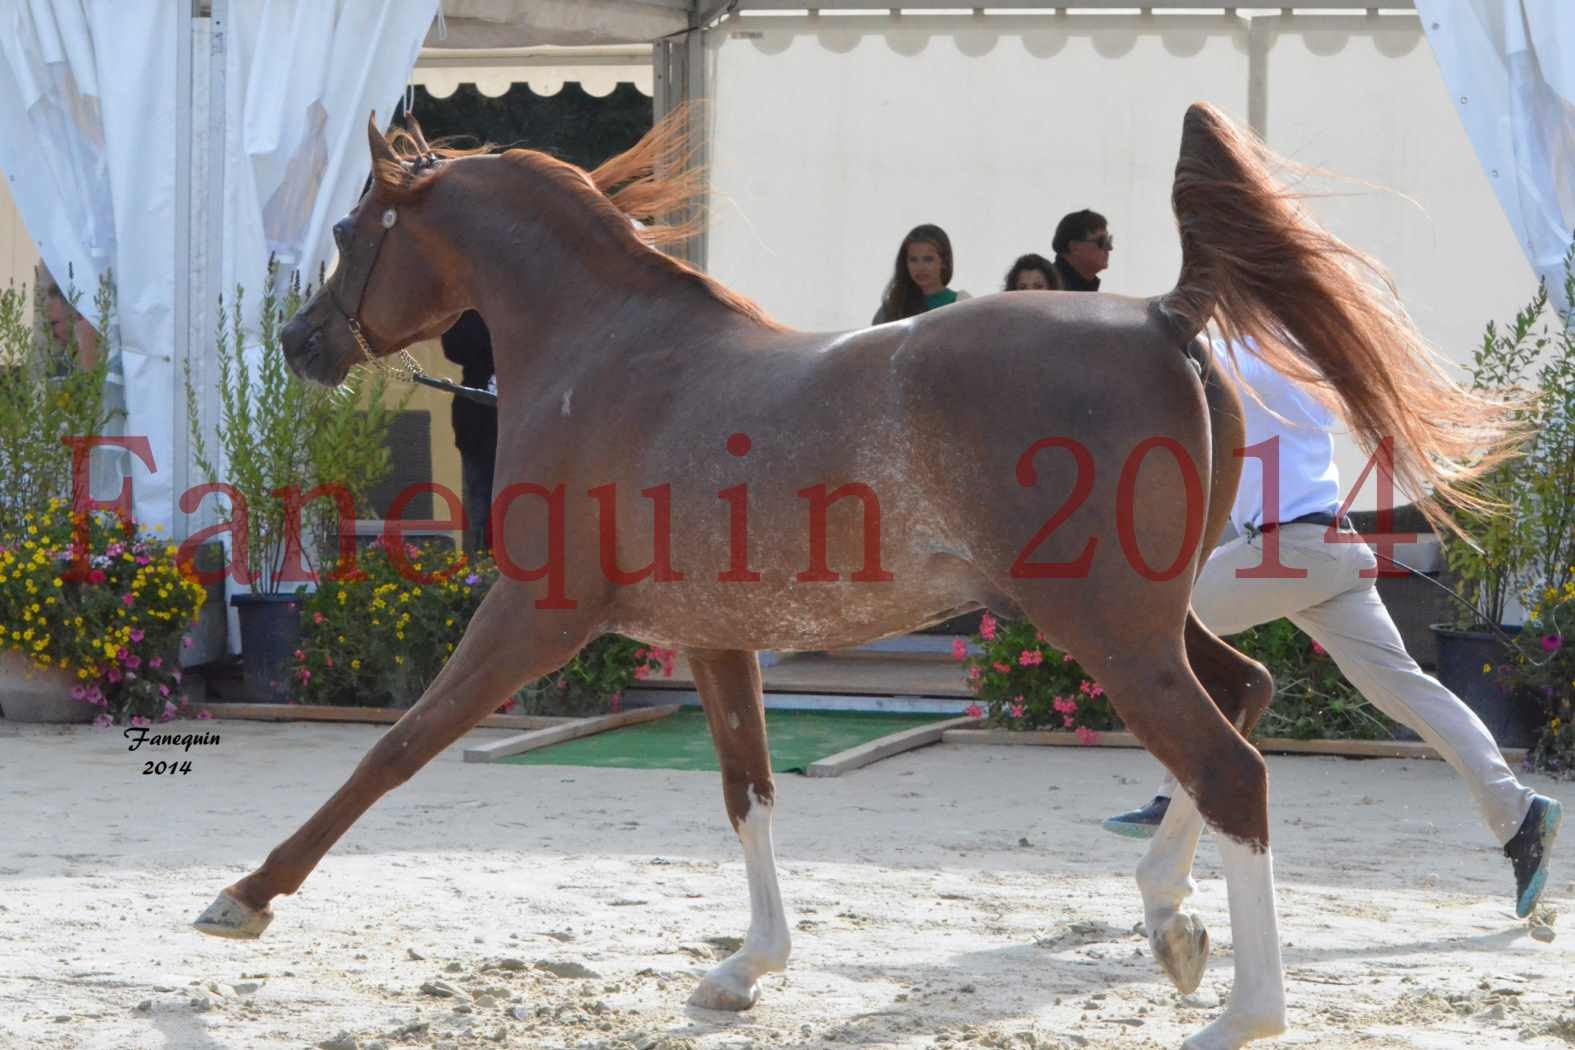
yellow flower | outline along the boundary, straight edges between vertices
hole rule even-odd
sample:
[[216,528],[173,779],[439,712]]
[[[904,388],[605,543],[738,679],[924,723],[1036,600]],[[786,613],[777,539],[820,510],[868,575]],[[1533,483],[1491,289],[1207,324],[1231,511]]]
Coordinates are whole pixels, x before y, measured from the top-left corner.
[[359,659],[352,659],[351,664],[352,669],[356,670],[360,670],[361,663]]
[[1489,663],[1484,663],[1482,668],[1482,672],[1484,675],[1492,673],[1492,665]]
[[404,660],[403,656],[395,654],[395,660],[396,664],[403,664]]

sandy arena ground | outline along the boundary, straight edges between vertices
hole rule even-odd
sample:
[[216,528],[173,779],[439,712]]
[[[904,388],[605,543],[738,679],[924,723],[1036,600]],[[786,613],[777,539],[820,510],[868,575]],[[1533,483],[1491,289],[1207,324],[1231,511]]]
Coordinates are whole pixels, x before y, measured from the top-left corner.
[[[930,747],[833,780],[781,780],[775,839],[796,947],[789,973],[767,978],[759,1006],[737,1017],[686,1008],[690,986],[746,930],[747,898],[741,859],[712,773],[463,765],[456,747],[373,809],[335,849],[258,942],[210,940],[187,925],[219,889],[251,868],[338,786],[380,730],[362,726],[190,723],[222,734],[220,746],[192,750],[189,776],[149,776],[116,731],[0,725],[0,1044],[5,1050],[480,1047],[729,1050],[746,1047],[1171,1048],[1214,1015],[1231,979],[1228,921],[1216,847],[1204,838],[1194,901],[1216,944],[1200,993],[1183,1002],[1163,979],[1134,927],[1142,915],[1131,873],[1140,847],[1098,830],[1097,819],[1150,796],[1155,768],[1143,753],[1107,750]],[[1545,943],[1512,917],[1510,872],[1450,770],[1439,762],[1272,758],[1273,818],[1291,1033],[1271,1046],[1440,1049],[1575,1045],[1575,922]],[[1560,843],[1546,905],[1567,913],[1575,896],[1571,835]],[[1530,780],[1575,810],[1575,784]]]

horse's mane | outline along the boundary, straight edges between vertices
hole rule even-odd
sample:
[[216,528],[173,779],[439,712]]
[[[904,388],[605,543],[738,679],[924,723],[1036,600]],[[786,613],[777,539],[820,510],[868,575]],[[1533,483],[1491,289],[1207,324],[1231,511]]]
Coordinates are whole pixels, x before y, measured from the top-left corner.
[[[501,158],[546,178],[580,198],[585,206],[614,230],[629,256],[649,265],[661,267],[699,286],[720,303],[766,327],[781,328],[759,305],[689,265],[656,249],[689,240],[706,228],[701,200],[706,190],[705,169],[696,163],[698,151],[693,130],[698,110],[685,105],[662,119],[631,148],[613,157],[590,172],[538,151],[518,149],[505,151]],[[393,203],[414,203],[442,175],[443,165],[435,161],[489,154],[496,150],[491,144],[459,149],[445,139],[429,145],[412,117],[409,129],[395,127],[387,138],[399,161],[378,160],[373,172],[381,193]]]

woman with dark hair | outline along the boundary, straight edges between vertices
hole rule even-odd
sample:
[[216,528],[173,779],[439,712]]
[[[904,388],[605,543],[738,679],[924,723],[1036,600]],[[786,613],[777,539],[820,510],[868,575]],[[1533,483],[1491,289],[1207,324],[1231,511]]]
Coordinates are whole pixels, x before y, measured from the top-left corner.
[[949,289],[953,273],[953,256],[951,242],[943,229],[933,224],[922,224],[911,230],[903,240],[896,256],[893,275],[885,291],[882,302],[871,323],[879,324],[906,318],[971,297],[969,292]]
[[1054,264],[1044,257],[1035,253],[1027,253],[1017,259],[1007,273],[1003,290],[1007,291],[1020,290],[1061,290],[1062,284]]

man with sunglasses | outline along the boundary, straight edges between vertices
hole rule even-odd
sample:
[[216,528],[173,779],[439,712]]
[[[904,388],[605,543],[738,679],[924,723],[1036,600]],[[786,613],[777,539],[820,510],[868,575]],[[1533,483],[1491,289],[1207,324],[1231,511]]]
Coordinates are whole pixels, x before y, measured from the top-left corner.
[[1065,290],[1096,292],[1100,286],[1099,273],[1108,268],[1113,239],[1109,232],[1107,218],[1091,210],[1085,209],[1065,215],[1058,224],[1052,243],[1056,255],[1054,263]]

